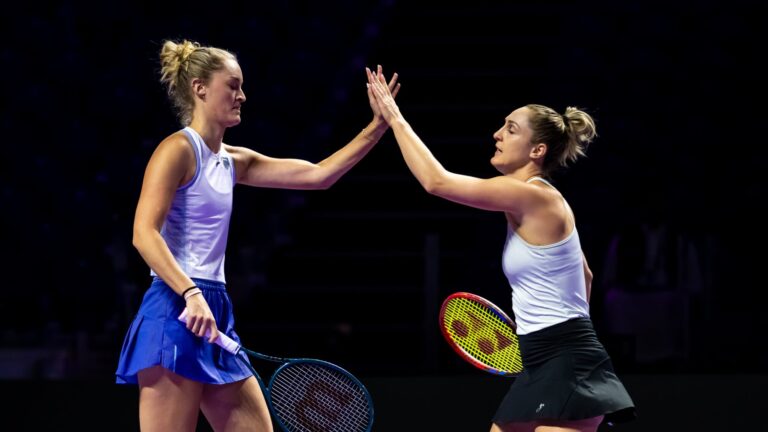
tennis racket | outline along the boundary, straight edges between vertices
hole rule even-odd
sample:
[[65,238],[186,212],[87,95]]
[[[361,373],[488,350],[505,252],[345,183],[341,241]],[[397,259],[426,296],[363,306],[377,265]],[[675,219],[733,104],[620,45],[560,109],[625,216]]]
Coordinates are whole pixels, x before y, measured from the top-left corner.
[[465,292],[456,292],[445,299],[440,308],[439,323],[443,336],[456,353],[475,367],[493,374],[505,376],[516,376],[522,372],[523,368],[519,347],[515,324],[501,309],[489,301],[477,295]]
[[[372,399],[364,385],[349,372],[338,366],[322,360],[302,358],[280,358],[255,352],[245,348],[221,332],[215,343],[235,356],[253,372],[265,395],[270,411],[280,427],[287,432],[324,432],[328,431],[351,432],[368,432],[372,429],[374,414]],[[258,359],[282,364],[272,375],[266,388],[258,374],[244,356],[245,355]],[[187,312],[185,308],[178,320],[186,323]]]

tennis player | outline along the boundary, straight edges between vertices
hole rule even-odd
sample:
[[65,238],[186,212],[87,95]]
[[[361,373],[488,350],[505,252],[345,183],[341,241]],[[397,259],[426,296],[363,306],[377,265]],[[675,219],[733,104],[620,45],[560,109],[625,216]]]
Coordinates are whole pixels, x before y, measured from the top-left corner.
[[[318,164],[296,159],[275,159],[246,148],[224,144],[225,130],[241,123],[241,110],[245,99],[243,74],[235,55],[225,50],[186,40],[180,42],[165,41],[160,52],[161,79],[178,114],[183,128],[164,139],[156,148],[147,165],[135,215],[133,243],[150,268],[154,278],[125,337],[116,373],[117,383],[139,384],[139,418],[142,431],[195,431],[200,409],[216,431],[272,431],[272,424],[263,393],[251,371],[228,352],[202,338],[209,331],[208,341],[213,341],[221,331],[239,343],[223,271],[234,184],[262,187],[294,189],[327,189],[369,152],[388,128],[373,103],[373,120],[346,145]],[[186,328],[177,318],[185,307],[188,311]],[[391,91],[396,94],[399,88],[393,78]]]
[[512,304],[525,372],[516,378],[493,418],[491,432],[508,431],[595,431],[603,421],[614,422],[635,417],[634,403],[614,371],[609,355],[597,338],[590,319],[589,302],[592,274],[581,248],[574,215],[566,200],[547,179],[552,172],[583,155],[586,147],[596,136],[595,123],[589,114],[571,106],[561,114],[545,106],[532,104],[518,108],[506,117],[500,129],[493,134],[495,152],[490,162],[502,175],[485,179],[456,174],[445,170],[404,118],[393,98],[382,73],[368,71],[369,97],[392,129],[407,166],[427,192],[450,201],[484,210],[502,212],[507,220],[508,230],[502,258],[503,269],[512,289]]

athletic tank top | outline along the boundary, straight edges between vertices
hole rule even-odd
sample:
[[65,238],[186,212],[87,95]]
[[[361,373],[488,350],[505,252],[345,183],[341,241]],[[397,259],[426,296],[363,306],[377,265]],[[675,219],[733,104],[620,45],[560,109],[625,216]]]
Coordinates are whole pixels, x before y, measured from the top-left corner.
[[[171,207],[161,230],[161,234],[182,270],[190,277],[204,279],[226,283],[224,272],[225,254],[235,181],[234,165],[231,157],[222,146],[218,154],[214,154],[204,142],[201,136],[189,126],[182,130],[188,137],[194,149],[196,158],[196,169],[194,177],[186,184],[177,189]],[[152,269],[151,276],[158,276]]]
[[[538,246],[529,244],[515,233],[514,229],[508,225],[508,232],[502,259],[502,267],[512,289],[512,305],[518,334],[527,334],[578,317],[589,317],[589,307],[586,296],[586,289],[581,246],[576,228],[564,239],[553,244]],[[526,181],[539,180],[551,186],[550,183],[537,176]]]

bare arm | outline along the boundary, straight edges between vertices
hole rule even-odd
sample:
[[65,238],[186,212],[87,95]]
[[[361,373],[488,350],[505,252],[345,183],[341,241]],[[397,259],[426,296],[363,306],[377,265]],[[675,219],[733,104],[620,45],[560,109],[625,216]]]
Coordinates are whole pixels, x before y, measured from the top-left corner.
[[[182,271],[160,233],[177,188],[187,179],[191,178],[195,169],[195,158],[194,151],[185,137],[177,133],[164,140],[154,152],[146,168],[139,200],[136,209],[133,231],[133,244],[146,262],[180,297],[184,290],[194,285],[193,281]],[[199,336],[203,336],[207,328],[211,330],[210,340],[214,340],[218,334],[213,316],[205,300],[202,295],[194,295],[186,301],[189,317],[187,327]]]
[[378,105],[384,119],[390,124],[407,166],[428,193],[465,205],[490,211],[504,211],[519,214],[527,212],[535,206],[546,203],[547,199],[542,189],[510,177],[502,176],[486,179],[457,174],[447,171],[433,155],[402,115],[393,98],[389,93],[382,74],[368,71],[369,83],[369,99]]
[[253,186],[275,188],[312,190],[329,188],[363,158],[381,138],[388,128],[387,124],[381,121],[373,121],[346,145],[322,161],[315,163],[299,159],[269,157],[247,148],[227,146],[227,151],[231,153],[235,162],[238,183]]
[[[326,189],[330,187],[364,157],[380,139],[389,127],[381,115],[378,105],[369,100],[373,116],[371,123],[359,133],[346,145],[322,161],[314,163],[299,159],[281,159],[269,157],[243,147],[233,147],[227,146],[227,150],[232,154],[236,164],[237,178],[238,183],[254,186],[291,189]],[[398,94],[400,86],[397,82],[397,74],[394,74],[387,87],[393,98]]]

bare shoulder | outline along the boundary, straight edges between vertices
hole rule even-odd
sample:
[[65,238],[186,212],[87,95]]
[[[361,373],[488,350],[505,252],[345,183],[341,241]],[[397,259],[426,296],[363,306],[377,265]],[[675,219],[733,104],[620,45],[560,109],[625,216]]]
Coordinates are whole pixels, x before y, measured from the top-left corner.
[[222,147],[231,155],[233,156],[240,155],[244,152],[245,148],[224,143],[222,143]]
[[164,138],[157,147],[156,152],[168,153],[194,156],[194,151],[192,143],[187,135],[181,131],[178,131]]
[[180,164],[185,166],[190,165],[194,165],[196,156],[194,150],[188,137],[184,133],[179,131],[168,136],[159,143],[151,156],[150,165],[159,163],[163,166]]
[[230,154],[233,159],[236,163],[241,163],[249,165],[263,160],[267,157],[251,149],[246,147],[230,145],[225,143],[222,143],[223,148]]
[[246,147],[230,145],[231,144],[222,143],[223,148],[229,153],[233,156],[241,156],[246,155],[259,154],[251,149]]
[[551,203],[558,203],[565,200],[563,196],[560,191],[553,186],[551,184],[536,180],[534,180],[530,183],[525,183],[532,187],[532,193],[538,194],[541,198]]
[[568,233],[569,233],[575,220],[575,216],[569,204],[561,192],[552,185],[542,182],[534,182],[540,190],[545,201],[546,205],[540,207],[541,215],[553,218],[561,222]]
[[148,172],[163,172],[174,173],[181,179],[187,179],[194,175],[196,160],[195,152],[190,140],[183,132],[179,131],[168,136],[159,143],[152,155],[148,164]]

